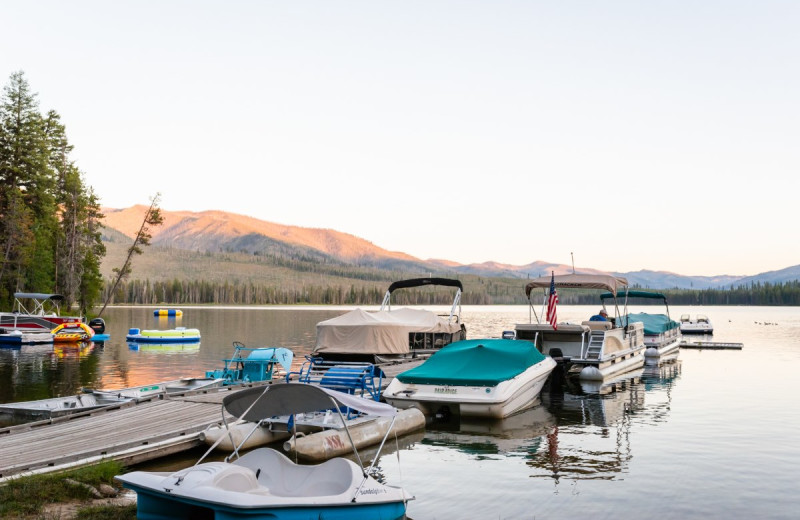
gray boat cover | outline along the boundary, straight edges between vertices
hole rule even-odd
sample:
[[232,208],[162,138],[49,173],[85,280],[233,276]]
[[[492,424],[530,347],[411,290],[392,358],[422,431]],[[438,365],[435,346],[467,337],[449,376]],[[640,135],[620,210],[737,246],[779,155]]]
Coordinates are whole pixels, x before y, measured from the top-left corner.
[[372,354],[404,354],[409,352],[409,333],[457,333],[461,327],[455,320],[451,321],[430,311],[419,309],[402,308],[390,311],[367,312],[361,309],[356,309],[334,318],[317,323],[316,345],[311,353],[316,354],[333,353]]
[[336,407],[350,408],[367,414],[379,416],[394,416],[398,414],[395,408],[387,404],[314,385],[302,383],[282,383],[269,385],[265,387],[255,387],[239,391],[223,398],[223,407],[231,414],[243,420],[254,422],[273,417],[326,410]]
[[[616,294],[619,288],[627,287],[628,283],[625,278],[608,275],[576,274],[569,274],[565,275],[555,275],[554,280],[556,288],[576,288],[599,289],[606,290]],[[549,288],[551,283],[551,276],[544,276],[531,280],[526,286],[525,291],[529,299],[533,288]]]

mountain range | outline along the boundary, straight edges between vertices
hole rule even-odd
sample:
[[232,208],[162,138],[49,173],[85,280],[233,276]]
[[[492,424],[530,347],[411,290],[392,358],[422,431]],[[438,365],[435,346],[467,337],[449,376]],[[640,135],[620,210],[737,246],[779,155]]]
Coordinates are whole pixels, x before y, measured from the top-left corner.
[[[474,264],[464,264],[444,259],[419,259],[403,252],[389,251],[359,237],[331,229],[316,229],[273,223],[238,214],[216,210],[198,212],[162,210],[163,224],[150,229],[152,247],[162,251],[154,267],[169,279],[190,276],[191,270],[187,263],[187,254],[194,254],[196,258],[230,254],[262,256],[312,264],[410,274],[467,275],[502,278],[527,278],[545,275],[553,271],[558,275],[572,272],[571,266],[538,260],[519,266],[490,261]],[[800,279],[800,264],[780,270],[761,273],[754,276],[689,276],[663,271],[608,272],[586,267],[575,268],[580,273],[606,273],[626,277],[631,285],[655,289],[695,289],[722,288],[760,282],[778,283]],[[138,205],[123,209],[103,208],[105,229],[104,236],[110,251],[103,264],[103,274],[110,276],[112,267],[118,267],[124,251],[139,231],[147,207]]]

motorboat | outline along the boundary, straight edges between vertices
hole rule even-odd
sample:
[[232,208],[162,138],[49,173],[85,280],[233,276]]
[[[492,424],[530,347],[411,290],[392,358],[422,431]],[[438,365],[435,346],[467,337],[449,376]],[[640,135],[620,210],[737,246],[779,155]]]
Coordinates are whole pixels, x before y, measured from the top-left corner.
[[157,343],[161,344],[168,343],[176,343],[199,342],[201,339],[200,331],[195,328],[178,327],[174,329],[164,330],[143,330],[136,328],[131,328],[126,336],[127,341],[133,343]]
[[166,394],[183,394],[194,391],[208,390],[223,386],[224,379],[212,377],[187,377],[177,379],[142,385],[115,389],[97,389],[85,388],[83,392],[107,398],[126,398],[138,400],[143,400],[158,396],[162,396]]
[[[621,312],[617,294],[627,290],[628,284],[627,279],[610,275],[576,274],[544,276],[531,280],[524,289],[529,300],[529,323],[515,325],[516,338],[532,341],[543,354],[548,355],[564,365],[570,375],[578,375],[579,379],[600,381],[613,375],[635,369],[644,364],[644,326],[642,322],[632,321],[623,325],[620,317],[628,312]],[[557,289],[603,290],[613,294],[613,317],[609,320],[598,321],[588,320],[577,323],[549,323],[544,310],[548,304],[550,291]],[[544,295],[541,313],[537,313],[534,307],[533,289],[543,289]]]
[[61,294],[16,292],[14,296],[13,312],[0,312],[0,327],[9,331],[20,330],[26,332],[39,332],[48,333],[57,326],[67,323],[81,323],[84,319],[80,316],[64,316],[60,314],[59,304],[66,298]]
[[[397,519],[405,517],[407,502],[414,498],[402,488],[382,483],[376,473],[380,452],[390,432],[390,427],[369,467],[365,468],[358,451],[349,436],[356,462],[343,457],[336,457],[319,464],[297,464],[275,449],[268,447],[257,448],[241,455],[237,447],[223,462],[202,462],[214,447],[208,450],[195,465],[175,472],[136,471],[115,477],[125,486],[137,493],[137,517],[154,520],[208,518],[245,519],[276,519],[323,518],[327,520],[364,519]],[[226,396],[222,404],[224,422],[227,413],[243,421],[252,422],[255,426],[276,416],[292,415],[329,410],[343,419],[341,409],[353,408],[375,415],[395,417],[398,410],[386,404],[313,385],[298,383],[280,383],[245,389]]]
[[[440,278],[418,278],[393,282],[385,294],[380,309],[374,312],[368,312],[359,308],[317,324],[316,343],[311,354],[329,360],[352,361],[385,362],[429,356],[442,347],[456,341],[466,339],[466,329],[461,320],[461,297],[463,286],[459,280]],[[456,290],[449,315],[440,316],[429,310],[406,308],[391,309],[391,296],[397,290],[425,286],[447,286]]]
[[211,370],[206,372],[206,377],[223,379],[225,385],[233,385],[245,383],[272,381],[275,376],[284,376],[290,372],[294,355],[291,350],[280,347],[247,347],[241,342],[233,341],[234,351],[231,357],[223,360],[224,365],[222,369]]
[[16,422],[49,419],[91,410],[118,405],[131,401],[131,398],[111,395],[99,395],[83,393],[75,395],[30,401],[0,404],[0,423],[7,420]]
[[556,365],[555,361],[539,352],[532,342],[520,340],[500,339],[473,339],[456,342],[444,347],[420,365],[397,375],[383,393],[384,400],[399,408],[417,407],[427,415],[450,414],[475,417],[502,418],[535,405],[546,380]]
[[[660,293],[637,290],[630,290],[623,294],[618,294],[617,297],[627,298],[625,308],[629,306],[631,299],[639,300],[660,301],[665,307],[665,313],[629,313],[622,316],[620,324],[624,328],[628,323],[641,322],[644,328],[645,358],[650,359],[658,358],[669,353],[679,351],[681,340],[681,332],[679,323],[670,318],[668,302],[666,296]],[[605,302],[613,298],[612,293],[602,293],[601,298],[605,309]]]
[[713,327],[707,315],[697,314],[693,320],[689,314],[683,314],[680,318],[680,330],[682,334],[706,334],[710,335],[713,334]]

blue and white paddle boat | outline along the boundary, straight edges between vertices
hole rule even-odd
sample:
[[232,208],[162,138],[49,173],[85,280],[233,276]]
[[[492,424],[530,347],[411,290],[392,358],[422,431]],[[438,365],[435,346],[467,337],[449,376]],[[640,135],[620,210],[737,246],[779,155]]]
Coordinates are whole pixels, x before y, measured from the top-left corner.
[[[327,520],[378,519],[394,520],[405,516],[407,502],[414,498],[400,487],[383,484],[373,477],[381,450],[389,433],[388,431],[370,466],[365,468],[351,438],[356,462],[339,456],[317,465],[299,465],[272,448],[258,448],[240,456],[237,449],[223,462],[201,462],[213,447],[193,466],[176,472],[160,472],[138,471],[115,477],[127,488],[137,492],[137,517],[153,520],[211,518],[262,520],[267,519],[323,519]],[[396,416],[397,410],[386,404],[304,383],[287,383],[248,388],[227,396],[223,400],[223,422],[227,413],[254,424],[254,430],[262,422],[276,416],[331,410],[343,420],[340,409],[353,408],[375,415]]]
[[233,341],[234,353],[230,358],[223,360],[224,364],[223,369],[217,369],[206,372],[206,377],[219,378],[224,379],[226,385],[272,381],[275,376],[285,377],[291,370],[294,355],[291,350],[280,347],[247,347],[241,342]]
[[433,355],[422,365],[401,373],[391,382],[383,394],[384,399],[389,403],[400,408],[416,407],[427,415],[434,415],[446,407],[448,413],[463,416],[502,418],[535,405],[546,380],[557,364],[553,359],[540,353],[532,342],[521,340],[499,339],[474,339],[460,341],[447,345]]

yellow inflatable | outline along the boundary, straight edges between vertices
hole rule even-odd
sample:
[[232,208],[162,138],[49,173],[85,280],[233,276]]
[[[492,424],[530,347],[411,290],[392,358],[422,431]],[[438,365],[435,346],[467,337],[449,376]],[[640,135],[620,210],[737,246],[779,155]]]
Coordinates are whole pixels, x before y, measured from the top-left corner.
[[84,323],[63,323],[51,331],[54,336],[53,342],[77,342],[89,340],[94,335],[94,331]]

